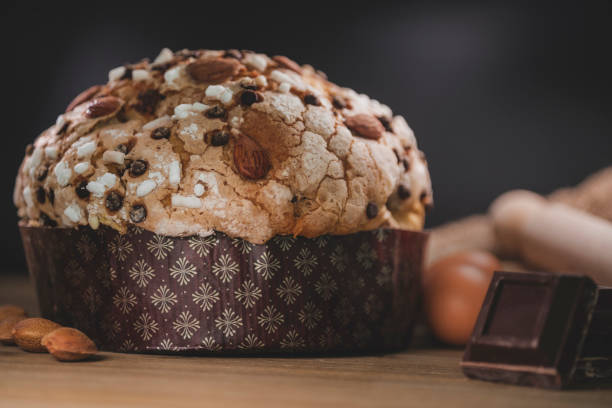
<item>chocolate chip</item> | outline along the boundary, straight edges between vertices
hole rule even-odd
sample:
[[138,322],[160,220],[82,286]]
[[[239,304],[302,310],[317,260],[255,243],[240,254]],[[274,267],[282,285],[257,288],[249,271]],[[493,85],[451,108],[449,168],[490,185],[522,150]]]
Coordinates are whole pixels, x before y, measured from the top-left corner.
[[170,137],[171,133],[170,129],[166,127],[159,127],[152,131],[151,136],[152,138],[157,140],[162,139],[167,139]]
[[191,58],[191,57],[195,58],[199,57],[201,53],[200,51],[186,50],[180,50],[175,53],[175,55],[183,58],[184,59]]
[[49,200],[52,205],[54,204],[54,198],[55,198],[54,194],[54,190],[50,189],[47,195]]
[[226,111],[223,107],[217,105],[209,109],[205,112],[205,116],[211,119],[220,118],[221,118],[225,117],[227,112]]
[[406,171],[409,171],[411,167],[410,162],[407,158],[404,158],[402,161],[402,163]]
[[131,220],[131,221],[135,223],[139,223],[145,220],[147,215],[147,211],[144,205],[136,205],[131,208],[129,215]]
[[230,134],[228,132],[220,130],[216,130],[212,132],[211,133],[211,137],[210,142],[212,146],[222,146],[227,144],[230,138]]
[[127,158],[124,159],[124,163],[125,169],[124,167],[123,172],[125,172],[125,170],[130,168],[130,167],[134,160]]
[[304,102],[307,104],[316,106],[320,106],[320,103],[319,98],[312,94],[306,94],[304,97]]
[[172,66],[175,64],[172,62],[167,62],[169,63],[159,64],[151,67],[151,70],[156,71],[162,72],[163,73],[167,70]]
[[128,154],[133,148],[136,143],[136,138],[132,137],[126,143],[122,143],[116,146],[115,150],[125,154]]
[[46,193],[43,187],[39,187],[36,192],[37,199],[39,203],[44,204],[46,197]]
[[392,128],[390,119],[386,117],[382,116],[378,116],[377,118],[381,124],[382,124],[386,131],[391,132],[393,132],[393,128]]
[[57,226],[57,222],[49,217],[48,215],[42,212],[40,213],[40,217],[44,226],[55,227]]
[[375,218],[378,214],[378,206],[374,203],[370,202],[366,207],[366,214],[369,219],[371,219]]
[[56,134],[59,135],[63,135],[61,134],[65,133],[68,128],[70,124],[70,122],[69,121],[65,121],[65,122],[61,128],[57,130]]
[[38,181],[42,181],[47,177],[48,173],[48,168],[45,166],[40,166],[36,172],[36,177]]
[[117,120],[121,123],[126,123],[129,119],[125,111],[125,107],[123,107],[117,112],[116,116]]
[[128,147],[124,144],[120,144],[115,147],[115,151],[122,152],[120,153],[127,154],[128,152]]
[[137,177],[143,174],[147,171],[148,165],[148,163],[144,160],[135,160],[130,164],[129,171],[129,175],[132,177]]
[[419,197],[421,202],[424,206],[426,211],[432,210],[433,206],[433,201],[432,196],[427,193],[428,192],[423,191],[420,195],[420,197]]
[[30,156],[33,152],[34,148],[32,144],[28,144],[25,149],[25,152],[27,156]]
[[397,163],[401,163],[401,158],[397,150],[395,148],[392,150],[397,160]]
[[126,67],[125,66],[125,71],[124,73],[120,79],[132,79],[132,72],[133,72],[132,68]]
[[247,106],[251,106],[253,103],[261,101],[263,99],[261,95],[261,94],[258,93],[251,90],[247,90],[242,93],[240,98],[241,102],[241,104]]
[[257,90],[259,88],[256,84],[242,83],[240,84],[241,88],[249,90]]
[[83,182],[79,183],[75,189],[75,191],[78,197],[82,199],[86,199],[90,196],[90,192],[87,188],[88,181],[81,181]]
[[106,197],[105,204],[106,208],[111,211],[117,211],[122,208],[123,202],[123,196],[119,194],[119,193],[115,191],[111,191]]
[[154,89],[148,89],[138,94],[138,98],[139,102],[133,106],[134,108],[141,113],[146,114],[152,114],[156,111],[157,104],[166,97],[164,96]]
[[297,196],[293,196],[291,200],[291,203],[296,203],[298,199]]
[[406,186],[402,184],[400,184],[398,188],[398,195],[400,199],[404,200],[410,198],[411,194],[411,189]]
[[228,49],[223,55],[223,57],[228,58],[234,58],[239,60],[242,59],[242,54],[239,50],[235,49]]
[[332,102],[333,106],[337,109],[342,109],[346,108],[346,104],[340,99],[336,97],[333,97]]

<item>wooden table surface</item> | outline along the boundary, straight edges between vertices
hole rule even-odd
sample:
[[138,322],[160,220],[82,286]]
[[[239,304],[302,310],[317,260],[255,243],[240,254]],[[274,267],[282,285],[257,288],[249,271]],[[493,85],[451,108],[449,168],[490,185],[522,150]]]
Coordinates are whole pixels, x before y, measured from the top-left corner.
[[[453,407],[612,407],[612,388],[554,391],[495,384],[465,379],[459,368],[461,350],[421,348],[388,355],[312,358],[272,357],[188,357],[103,353],[98,360],[78,363],[59,363],[47,354],[33,354],[24,352],[15,347],[0,346],[0,407],[59,407],[140,406],[145,407],[226,406],[271,407],[334,406],[371,407],[375,406],[430,407],[446,406]],[[0,277],[0,303],[15,303],[23,305],[33,314],[36,310],[33,291],[24,277]]]

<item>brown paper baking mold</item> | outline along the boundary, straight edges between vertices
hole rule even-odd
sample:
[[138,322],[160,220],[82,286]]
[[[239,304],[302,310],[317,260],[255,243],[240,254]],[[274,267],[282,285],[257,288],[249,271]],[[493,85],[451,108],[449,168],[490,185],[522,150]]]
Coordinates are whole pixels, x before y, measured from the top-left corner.
[[218,232],[208,237],[167,237],[134,227],[124,236],[109,228],[91,229],[32,228],[20,227],[30,273],[35,281],[42,315],[62,324],[79,328],[93,338],[102,350],[127,352],[200,353],[354,352],[394,350],[408,346],[420,299],[420,278],[427,233],[383,229],[342,236],[324,236],[314,239],[286,236],[278,236],[265,244],[257,245]]

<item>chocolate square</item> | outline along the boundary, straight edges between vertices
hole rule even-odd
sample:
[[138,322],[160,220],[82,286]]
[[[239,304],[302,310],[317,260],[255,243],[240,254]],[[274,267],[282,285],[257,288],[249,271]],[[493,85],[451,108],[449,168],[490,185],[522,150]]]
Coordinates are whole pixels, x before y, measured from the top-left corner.
[[516,384],[539,386],[549,388],[563,388],[569,384],[576,370],[597,300],[597,286],[589,277],[543,273],[524,273],[496,272],[491,283],[461,365],[464,373],[469,377]]

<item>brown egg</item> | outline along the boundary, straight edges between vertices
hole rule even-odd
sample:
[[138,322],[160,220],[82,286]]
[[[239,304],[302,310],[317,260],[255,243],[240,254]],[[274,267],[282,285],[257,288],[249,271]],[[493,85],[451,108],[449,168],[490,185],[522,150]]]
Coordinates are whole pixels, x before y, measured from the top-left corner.
[[462,345],[466,343],[471,334],[494,271],[501,267],[496,257],[489,253],[481,251],[467,251],[450,255],[434,263],[425,274],[424,280],[425,308],[429,323],[436,337],[445,342],[456,345]]
[[469,251],[463,251],[454,253],[438,260],[426,270],[423,279],[423,284],[424,288],[427,287],[430,277],[436,275],[438,270],[444,270],[456,264],[470,264],[485,270],[493,272],[501,267],[498,259],[492,254],[488,252],[479,250],[473,250]]

